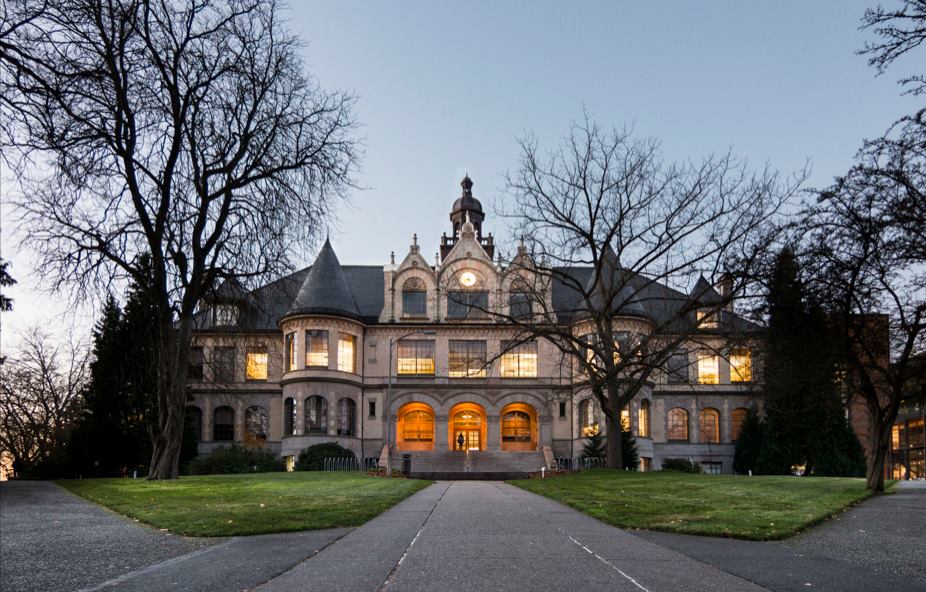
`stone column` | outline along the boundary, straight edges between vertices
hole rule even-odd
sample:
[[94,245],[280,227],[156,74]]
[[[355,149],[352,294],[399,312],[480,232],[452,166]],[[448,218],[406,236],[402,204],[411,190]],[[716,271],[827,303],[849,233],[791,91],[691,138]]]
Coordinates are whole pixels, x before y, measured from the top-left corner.
[[245,406],[243,401],[239,398],[235,403],[233,408],[235,409],[235,432],[234,439],[237,443],[243,441],[246,428],[245,423]]
[[435,432],[434,437],[434,451],[448,451],[448,417],[444,415],[436,415],[434,428]]
[[214,408],[214,404],[211,396],[208,396],[203,399],[203,434],[202,441],[207,442],[211,442],[213,439],[213,428]]
[[501,451],[501,436],[500,432],[501,424],[499,415],[489,415],[487,418],[487,450],[492,451]]
[[305,435],[305,409],[304,411],[305,401],[301,395],[296,395],[292,398],[294,399],[295,415],[295,435]]

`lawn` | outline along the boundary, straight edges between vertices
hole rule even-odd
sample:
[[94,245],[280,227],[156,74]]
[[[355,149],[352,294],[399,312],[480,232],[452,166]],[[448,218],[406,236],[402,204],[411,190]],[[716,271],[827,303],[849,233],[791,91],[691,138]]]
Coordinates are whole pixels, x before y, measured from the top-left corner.
[[78,495],[136,520],[173,533],[194,536],[219,536],[260,534],[361,525],[403,499],[428,485],[429,481],[379,478],[354,473],[310,472],[281,473],[239,475],[191,476],[169,481],[146,481],[142,479],[90,479],[57,481],[59,485]]
[[554,478],[515,481],[511,484],[558,501],[614,526],[756,540],[772,540],[786,538],[868,497],[864,479],[842,478],[718,476],[669,472],[647,473],[596,470]]

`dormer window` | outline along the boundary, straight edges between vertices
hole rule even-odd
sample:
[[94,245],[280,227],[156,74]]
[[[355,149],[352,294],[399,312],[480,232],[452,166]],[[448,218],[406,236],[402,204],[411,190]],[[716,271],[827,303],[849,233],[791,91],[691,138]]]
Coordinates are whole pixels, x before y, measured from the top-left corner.
[[402,315],[412,317],[423,317],[427,315],[427,296],[426,287],[424,281],[419,278],[409,278],[402,287]]
[[215,306],[215,326],[234,326],[238,324],[239,311],[237,306],[233,304],[219,304]]
[[532,310],[530,298],[528,294],[523,292],[511,292],[509,298],[509,314],[512,319],[521,320],[530,319],[532,315]]
[[696,312],[697,324],[699,328],[708,329],[718,328],[719,324],[718,323],[717,311],[713,309],[701,309]]

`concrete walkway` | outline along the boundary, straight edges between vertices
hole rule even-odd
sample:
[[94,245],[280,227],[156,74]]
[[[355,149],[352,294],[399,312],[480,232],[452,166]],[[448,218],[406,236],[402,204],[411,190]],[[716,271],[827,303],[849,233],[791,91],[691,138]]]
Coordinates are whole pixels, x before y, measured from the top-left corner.
[[468,591],[497,590],[517,591],[594,589],[631,592],[760,591],[764,588],[602,523],[552,501],[502,483],[461,481],[436,483],[340,539],[315,556],[259,588],[263,592],[279,592],[299,590],[338,591]]

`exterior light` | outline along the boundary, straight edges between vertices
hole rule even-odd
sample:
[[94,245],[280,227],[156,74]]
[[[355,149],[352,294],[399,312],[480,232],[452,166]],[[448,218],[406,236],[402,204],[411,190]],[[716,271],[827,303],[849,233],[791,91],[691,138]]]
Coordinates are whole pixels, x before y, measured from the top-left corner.
[[459,279],[459,283],[464,287],[473,287],[476,283],[477,279],[474,273],[470,271],[465,271],[460,275]]

